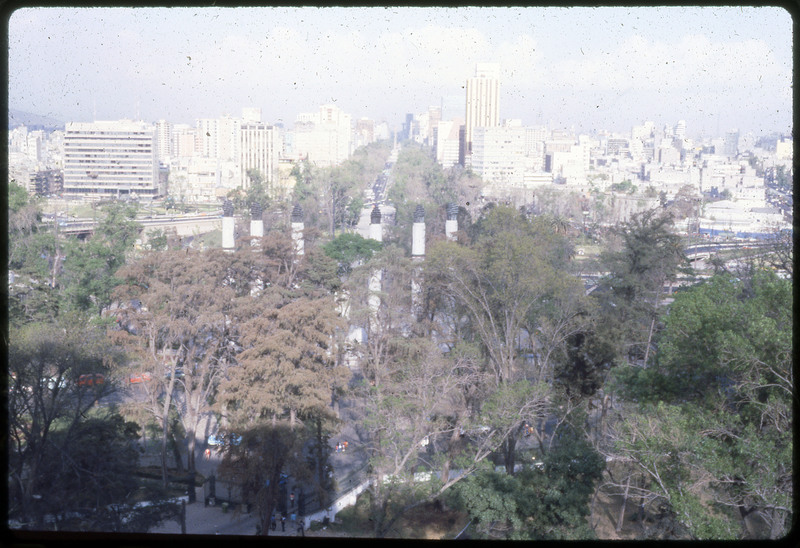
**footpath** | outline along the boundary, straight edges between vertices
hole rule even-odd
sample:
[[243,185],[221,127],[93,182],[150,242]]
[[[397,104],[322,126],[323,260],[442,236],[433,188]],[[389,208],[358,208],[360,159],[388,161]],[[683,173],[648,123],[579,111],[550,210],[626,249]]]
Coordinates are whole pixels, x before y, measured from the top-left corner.
[[[203,490],[201,486],[196,489],[197,502],[186,505],[186,534],[199,535],[233,535],[250,536],[255,535],[258,519],[255,511],[249,514],[232,510],[225,511],[219,506],[205,506],[203,500]],[[181,525],[178,520],[174,519],[163,522],[148,532],[152,534],[181,534]],[[269,531],[269,536],[298,536],[297,528],[299,524],[287,519],[285,526],[286,531],[282,531],[279,522],[276,531]]]
[[[196,487],[196,502],[186,505],[186,534],[197,535],[232,535],[255,536],[258,522],[256,511],[248,513],[230,508],[225,512],[220,505],[206,507],[203,485]],[[364,481],[367,457],[358,435],[351,423],[347,403],[342,408],[344,425],[338,434],[329,441],[333,447],[341,443],[348,442],[347,450],[341,452],[333,451],[328,459],[338,487],[335,498],[339,498],[345,493],[350,492]],[[220,455],[214,451],[207,460],[201,452],[196,461],[197,471],[207,478],[215,474],[220,460]],[[296,516],[294,523],[288,516],[285,525],[285,531],[281,531],[281,525],[278,521],[276,530],[269,532],[269,536],[299,536],[298,527],[302,524],[301,516]],[[150,534],[181,534],[181,524],[177,519],[170,519],[149,530]],[[312,503],[309,514],[319,521],[323,519],[316,514],[324,513],[325,508],[314,508]],[[303,486],[297,482],[287,488],[296,493],[303,491]],[[321,532],[311,532],[306,529],[305,534],[309,536],[320,536]]]

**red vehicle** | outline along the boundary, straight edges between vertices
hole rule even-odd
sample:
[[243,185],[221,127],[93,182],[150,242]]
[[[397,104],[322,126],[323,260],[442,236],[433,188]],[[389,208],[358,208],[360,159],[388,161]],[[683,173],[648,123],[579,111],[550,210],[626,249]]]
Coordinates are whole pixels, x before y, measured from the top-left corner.
[[105,380],[104,375],[100,374],[87,374],[81,375],[78,379],[78,386],[99,386],[104,384]]
[[150,374],[145,372],[140,374],[134,374],[130,375],[129,380],[131,384],[138,383],[142,383],[148,381],[152,378]]

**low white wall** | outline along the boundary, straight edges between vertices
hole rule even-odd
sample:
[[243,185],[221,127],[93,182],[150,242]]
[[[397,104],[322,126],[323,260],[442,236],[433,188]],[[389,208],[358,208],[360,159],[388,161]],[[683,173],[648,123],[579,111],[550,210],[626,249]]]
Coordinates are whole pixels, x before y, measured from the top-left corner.
[[326,516],[330,521],[334,521],[337,513],[343,509],[355,504],[358,496],[369,487],[371,481],[367,480],[356,487],[347,492],[337,499],[326,509],[320,510],[312,514],[303,517],[303,524],[305,528],[309,528],[312,521],[322,521]]

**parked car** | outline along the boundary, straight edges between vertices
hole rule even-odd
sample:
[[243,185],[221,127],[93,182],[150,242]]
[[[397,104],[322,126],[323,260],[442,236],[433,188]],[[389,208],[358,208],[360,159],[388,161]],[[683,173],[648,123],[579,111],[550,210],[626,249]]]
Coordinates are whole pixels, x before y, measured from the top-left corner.
[[129,382],[133,384],[136,383],[141,383],[152,380],[150,373],[144,372],[146,373],[135,374],[131,374],[129,378]]
[[224,436],[212,434],[208,438],[208,446],[223,446],[227,443],[234,445],[239,445],[242,440],[241,436],[234,434],[229,435],[230,440],[226,440]]
[[78,382],[78,386],[99,386],[104,384],[105,380],[104,375],[100,374],[84,374],[79,377]]
[[67,384],[67,379],[65,378],[58,379],[57,377],[49,377],[47,380],[47,385],[49,390],[53,390],[57,387],[60,389],[66,388]]
[[[175,374],[176,378],[182,378],[185,376],[182,368],[179,367],[175,369]],[[171,377],[171,373],[172,372],[168,371],[165,374],[165,378],[169,380]]]

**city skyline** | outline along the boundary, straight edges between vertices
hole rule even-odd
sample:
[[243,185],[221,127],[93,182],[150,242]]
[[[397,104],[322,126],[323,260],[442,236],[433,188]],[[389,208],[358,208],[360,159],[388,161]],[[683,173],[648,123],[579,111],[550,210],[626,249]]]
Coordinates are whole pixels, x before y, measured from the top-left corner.
[[792,21],[789,12],[776,8],[536,8],[25,8],[12,13],[8,21],[9,107],[68,121],[84,121],[127,118],[193,124],[196,119],[240,115],[242,107],[261,107],[264,121],[293,127],[296,114],[316,111],[321,104],[332,103],[354,116],[386,121],[397,130],[406,113],[422,113],[430,106],[443,106],[443,119],[464,118],[465,83],[480,62],[500,64],[500,117],[521,119],[524,124],[592,130],[626,131],[645,120],[672,124],[685,119],[687,136],[718,135],[736,127],[743,133],[791,132],[792,124]]

